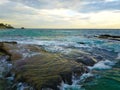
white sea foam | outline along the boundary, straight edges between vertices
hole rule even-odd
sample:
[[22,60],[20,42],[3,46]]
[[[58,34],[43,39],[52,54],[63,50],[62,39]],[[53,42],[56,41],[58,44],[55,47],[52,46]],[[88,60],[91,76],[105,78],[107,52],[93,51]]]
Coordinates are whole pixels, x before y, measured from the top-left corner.
[[120,59],[120,53],[118,53],[118,55],[116,59]]
[[64,41],[43,41],[37,40],[33,40],[31,41],[25,41],[27,42],[21,41],[18,43],[22,44],[34,44],[43,46],[45,49],[46,50],[52,52],[58,52],[66,54],[70,52],[71,52],[72,48],[83,48],[81,47],[85,48],[89,47],[87,45],[77,44],[76,42],[72,42],[68,41],[70,42]]
[[[20,40],[22,39],[18,40],[20,39],[12,40],[14,39],[6,40],[10,42],[13,41],[15,41],[20,44],[30,44],[43,46],[45,49],[51,52],[56,52],[67,53],[71,52],[71,49],[76,48],[88,48],[89,46],[85,44],[84,45],[82,44],[78,44],[76,40],[76,42],[73,40],[63,40],[63,37],[61,40],[57,40],[51,39],[52,40],[38,39],[34,39],[36,38],[32,39],[29,38],[25,40],[24,39]],[[28,57],[27,53],[24,53],[25,58],[27,54]]]
[[[75,79],[74,75],[72,81],[73,81],[72,85],[65,84],[63,81],[61,84],[60,90],[85,90],[85,89],[81,87],[83,86],[79,83],[84,83],[84,82],[87,78],[92,77],[95,75],[93,74],[91,72],[87,73],[81,74],[83,75],[79,77],[81,78],[77,79],[79,78]],[[89,67],[91,70],[96,69],[100,70],[111,69],[112,67],[115,63],[111,61],[107,60],[103,61],[101,61],[94,65],[93,67]]]
[[100,61],[97,63],[92,67],[87,67],[90,69],[95,69],[102,70],[107,69],[111,69],[112,67],[112,66],[116,63],[108,60],[104,60],[106,61]]
[[85,73],[81,76],[80,76],[79,80],[77,77],[77,80],[73,74],[72,79],[72,83],[73,81],[72,85],[69,85],[63,82],[62,81],[60,88],[59,86],[60,90],[85,90],[85,89],[81,87],[83,86],[78,83],[83,82],[89,77],[92,77],[94,75],[90,73]]
[[59,41],[55,41],[49,40],[51,41],[39,40],[29,40],[25,41],[18,41],[18,43],[23,44],[34,44],[38,45],[51,46],[55,45],[58,46],[69,46],[67,45],[71,44],[71,42]]
[[64,51],[64,48],[63,48],[59,46],[48,46],[50,47],[45,47],[45,50],[53,52],[60,52]]
[[17,90],[36,90],[31,86],[30,86],[26,83],[19,82],[17,85]]
[[83,76],[80,77],[80,81],[84,81],[85,80],[89,77],[93,77],[93,74],[89,73],[85,73],[81,75]]
[[84,47],[88,47],[88,45],[77,44],[79,43],[72,41],[63,41],[51,40],[47,41],[49,40],[37,40],[33,39],[35,40],[29,40],[21,41],[17,41],[18,43],[23,44],[33,44],[45,46],[56,46],[69,47],[77,47],[75,48]]
[[29,49],[25,48],[21,45],[18,45],[18,48],[20,49],[16,50],[11,50],[11,52],[15,52],[20,54],[21,56],[22,54],[22,59],[25,59],[27,57],[31,57],[36,55],[40,55],[40,52],[34,52]]
[[9,72],[12,67],[12,64],[11,64],[7,62],[8,56],[4,56],[0,57],[0,76],[1,78],[4,77],[4,74]]
[[71,52],[72,50],[68,48],[66,48],[59,46],[48,46],[50,47],[45,47],[45,50],[55,53],[58,52],[65,54],[67,54]]
[[86,89],[82,89],[81,86],[82,85],[76,85],[78,84],[73,85],[75,84],[70,85],[66,84],[63,82],[62,82],[60,87],[58,88],[61,90],[84,90]]

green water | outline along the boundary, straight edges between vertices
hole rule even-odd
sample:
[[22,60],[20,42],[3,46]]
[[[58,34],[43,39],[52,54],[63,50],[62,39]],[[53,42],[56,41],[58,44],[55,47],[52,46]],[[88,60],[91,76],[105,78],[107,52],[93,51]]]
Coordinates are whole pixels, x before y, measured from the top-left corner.
[[106,71],[103,73],[102,73],[101,77],[94,80],[86,84],[85,87],[86,90],[120,90],[120,69],[118,68],[114,68],[114,69]]
[[[42,45],[46,50],[51,51],[51,50],[57,52],[55,51],[62,53],[66,51],[73,50],[84,50],[88,52],[89,53],[93,53],[93,55],[102,55],[104,59],[107,59],[113,61],[118,61],[115,59],[119,56],[117,56],[120,52],[120,41],[114,41],[99,39],[95,38],[94,36],[102,34],[119,35],[120,35],[120,30],[94,30],[88,30],[90,29],[85,30],[67,29],[68,30],[63,29],[59,30],[51,29],[28,29],[22,30],[18,29],[14,29],[12,30],[0,30],[0,41],[15,41],[19,43],[28,43],[33,44]],[[83,84],[83,89],[76,87],[78,86],[71,88],[65,88],[65,90],[104,90],[120,90],[120,64],[117,64],[109,70],[106,70],[98,71],[94,74],[98,74],[100,76],[99,78],[95,78],[91,81]],[[77,42],[82,42],[86,44],[84,45],[82,45]],[[1,85],[4,83],[0,82]],[[2,90],[1,87],[0,85],[0,90]],[[120,58],[119,59],[120,61]]]

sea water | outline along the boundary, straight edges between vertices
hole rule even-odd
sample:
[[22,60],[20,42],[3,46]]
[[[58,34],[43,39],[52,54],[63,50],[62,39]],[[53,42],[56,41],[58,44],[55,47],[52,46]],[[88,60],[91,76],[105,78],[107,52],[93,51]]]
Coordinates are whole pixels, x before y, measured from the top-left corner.
[[[95,36],[106,34],[113,35],[120,35],[120,30],[114,29],[115,30],[92,29],[67,29],[24,29],[25,30],[17,29],[11,29],[9,30],[0,30],[0,41],[15,41],[22,44],[34,44],[42,46],[44,49],[52,53],[58,53],[65,54],[69,55],[69,53],[75,50],[77,51],[81,51],[81,50],[89,53],[94,56],[100,56],[103,58],[94,65],[92,67],[88,66],[88,67],[90,70],[90,72],[89,73],[85,73],[76,80],[77,79],[73,79],[73,84],[71,85],[65,84],[67,83],[62,82],[61,86],[61,90],[120,90],[120,64],[117,62],[120,62],[120,41],[111,40],[103,39],[96,38]],[[88,78],[92,78],[93,79],[88,82],[86,82],[86,78],[87,80]],[[35,53],[31,54],[34,55],[34,54]]]

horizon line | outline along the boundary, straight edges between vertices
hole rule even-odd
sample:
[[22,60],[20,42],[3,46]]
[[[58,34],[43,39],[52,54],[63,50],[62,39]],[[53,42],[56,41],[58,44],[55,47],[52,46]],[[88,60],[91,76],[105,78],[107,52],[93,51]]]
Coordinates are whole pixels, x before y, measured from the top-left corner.
[[[85,29],[83,30],[92,29],[90,30],[94,29],[92,30],[97,29],[101,29],[106,30],[111,29],[109,30],[113,29],[117,29],[120,30],[120,28],[25,28],[25,26],[23,30],[26,29],[58,29],[56,30],[67,29],[65,30],[70,29],[77,29],[75,30],[80,29]],[[20,28],[14,28],[17,29],[22,29]]]

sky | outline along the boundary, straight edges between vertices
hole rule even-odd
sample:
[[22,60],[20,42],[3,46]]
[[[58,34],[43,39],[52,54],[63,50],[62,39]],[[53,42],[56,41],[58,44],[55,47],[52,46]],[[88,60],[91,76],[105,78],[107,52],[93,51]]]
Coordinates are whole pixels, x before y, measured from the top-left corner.
[[30,28],[120,28],[120,0],[0,0],[0,22],[10,24],[17,28],[21,27]]

